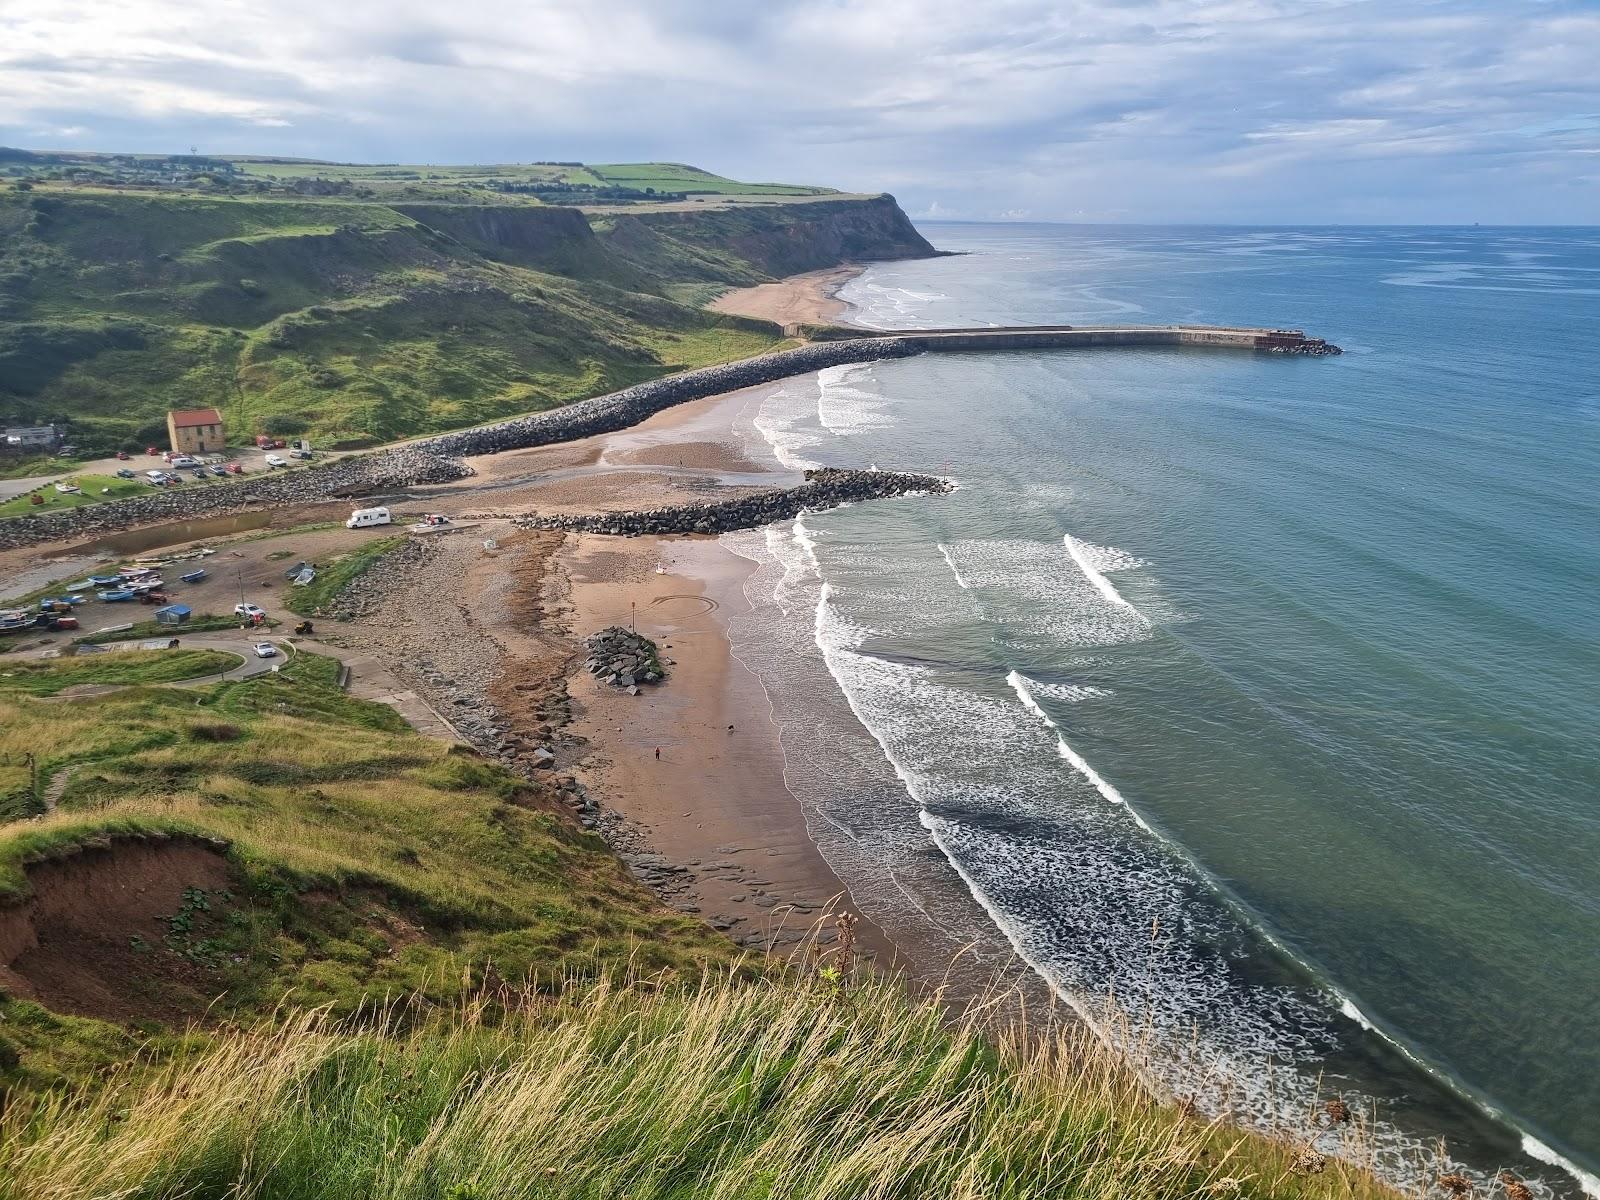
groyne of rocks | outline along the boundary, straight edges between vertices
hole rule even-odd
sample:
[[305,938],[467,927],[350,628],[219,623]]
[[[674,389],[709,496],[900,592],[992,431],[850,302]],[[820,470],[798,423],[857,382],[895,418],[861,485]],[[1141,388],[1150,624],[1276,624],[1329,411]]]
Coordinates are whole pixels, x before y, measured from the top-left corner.
[[714,503],[693,504],[597,514],[539,514],[512,518],[521,527],[628,536],[684,534],[716,534],[755,528],[795,518],[805,511],[819,511],[861,501],[916,494],[943,493],[953,490],[950,481],[931,475],[873,470],[865,471],[826,468],[808,473],[807,484]]

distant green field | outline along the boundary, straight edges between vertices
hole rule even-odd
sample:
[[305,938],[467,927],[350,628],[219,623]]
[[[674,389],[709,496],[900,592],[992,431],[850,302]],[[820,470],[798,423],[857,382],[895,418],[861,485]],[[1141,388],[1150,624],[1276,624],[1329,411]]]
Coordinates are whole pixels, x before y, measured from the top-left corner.
[[659,192],[694,192],[736,195],[819,195],[832,193],[833,189],[772,183],[747,183],[721,177],[688,165],[671,163],[647,163],[643,164],[591,164],[588,169],[593,175],[610,184],[641,189],[652,188]]

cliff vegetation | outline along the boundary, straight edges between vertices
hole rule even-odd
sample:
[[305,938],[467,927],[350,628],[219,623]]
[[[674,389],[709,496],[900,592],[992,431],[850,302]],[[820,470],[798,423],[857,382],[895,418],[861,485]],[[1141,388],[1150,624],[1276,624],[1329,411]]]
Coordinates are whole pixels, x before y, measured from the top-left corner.
[[[736,358],[774,346],[782,333],[767,323],[703,312],[696,304],[717,290],[852,258],[907,256],[930,251],[890,198],[718,195],[714,204],[606,206],[589,211],[511,193],[486,199],[481,186],[437,180],[431,191],[320,195],[223,194],[21,179],[0,187],[0,425],[68,420],[79,453],[94,455],[164,443],[164,412],[173,407],[218,406],[233,436],[308,436],[322,447],[366,445],[536,411],[684,368]],[[624,179],[668,181],[672,164],[650,164]]]

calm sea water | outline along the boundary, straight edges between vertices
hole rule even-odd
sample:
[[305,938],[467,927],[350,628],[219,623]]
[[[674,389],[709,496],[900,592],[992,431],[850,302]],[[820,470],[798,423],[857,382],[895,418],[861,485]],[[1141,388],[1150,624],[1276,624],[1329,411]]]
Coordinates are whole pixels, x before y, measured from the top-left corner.
[[1535,1172],[1555,1194],[1599,1185],[1600,1078],[1600,230],[1126,228],[929,225],[932,241],[963,256],[875,266],[844,290],[859,322],[882,327],[1060,322],[1194,322],[1302,327],[1344,346],[1343,358],[1308,361],[1197,349],[946,355],[832,370],[771,389],[747,409],[750,441],[788,463],[929,468],[959,479],[955,495],[859,506],[728,541],[758,564],[736,646],[769,685],[796,791],[821,845],[865,909],[894,930],[922,926],[998,959],[1007,945],[1170,1091],[1266,1125],[1296,1125],[1334,1093],[1377,1114],[1369,1151],[1396,1179],[1428,1179],[1434,1138],[1471,1169]]

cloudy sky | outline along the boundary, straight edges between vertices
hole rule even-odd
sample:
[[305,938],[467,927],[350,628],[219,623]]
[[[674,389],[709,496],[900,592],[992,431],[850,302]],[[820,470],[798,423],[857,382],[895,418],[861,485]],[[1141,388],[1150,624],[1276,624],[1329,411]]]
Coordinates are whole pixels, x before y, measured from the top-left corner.
[[734,176],[894,191],[913,215],[1083,221],[1600,223],[1600,0],[775,0],[0,0],[0,143],[28,147],[286,154],[359,161],[451,162],[679,160]]

